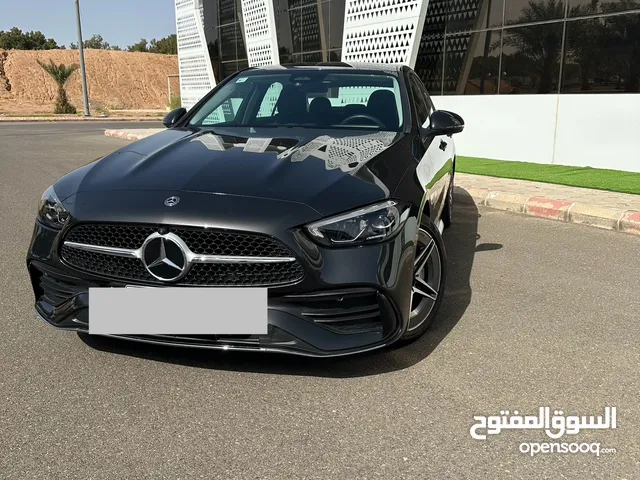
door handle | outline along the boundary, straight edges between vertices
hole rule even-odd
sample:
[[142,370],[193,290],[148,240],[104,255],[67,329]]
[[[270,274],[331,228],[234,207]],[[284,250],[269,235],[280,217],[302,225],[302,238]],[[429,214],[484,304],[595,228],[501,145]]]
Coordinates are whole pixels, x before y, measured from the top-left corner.
[[447,143],[442,140],[441,139],[439,148],[443,151],[445,151],[447,147]]

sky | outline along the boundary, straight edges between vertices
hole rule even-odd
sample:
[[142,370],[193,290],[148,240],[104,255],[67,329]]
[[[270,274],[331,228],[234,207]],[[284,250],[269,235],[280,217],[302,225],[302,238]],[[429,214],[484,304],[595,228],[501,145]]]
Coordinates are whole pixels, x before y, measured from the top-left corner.
[[[80,0],[83,39],[88,39],[95,33],[99,34],[112,45],[119,45],[123,49],[143,38],[149,41],[154,38],[158,39],[174,33],[176,29],[175,22],[174,0]],[[77,32],[75,16],[75,0],[0,0],[0,30],[8,30],[15,26],[24,31],[41,31],[48,38],[54,38],[60,46],[62,44],[68,47],[71,42],[77,43]]]

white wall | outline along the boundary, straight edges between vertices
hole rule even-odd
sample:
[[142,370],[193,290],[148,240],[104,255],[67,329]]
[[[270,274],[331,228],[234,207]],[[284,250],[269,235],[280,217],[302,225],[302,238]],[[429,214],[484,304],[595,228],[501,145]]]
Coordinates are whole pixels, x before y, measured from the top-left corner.
[[456,146],[459,155],[504,160],[582,166],[640,172],[640,94],[573,94],[569,95],[516,95],[438,96],[432,97],[437,108],[454,111],[464,118],[466,126],[464,132],[456,137]]
[[566,165],[585,166],[640,172],[640,94],[576,94],[572,95],[560,95],[555,156],[555,163]]
[[513,160],[540,163],[550,163],[553,156],[553,144],[557,99],[556,95],[484,95],[464,96],[455,96],[431,97],[437,109],[449,110],[461,115],[465,121],[465,131],[455,137],[456,149],[460,155],[503,160]]

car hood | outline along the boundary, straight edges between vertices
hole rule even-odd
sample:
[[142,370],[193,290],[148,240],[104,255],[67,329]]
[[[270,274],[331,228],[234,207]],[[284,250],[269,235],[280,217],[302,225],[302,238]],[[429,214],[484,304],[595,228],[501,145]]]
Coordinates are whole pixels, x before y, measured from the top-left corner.
[[302,129],[262,129],[258,131],[246,128],[211,131],[196,131],[185,129],[170,129],[127,146],[93,163],[79,169],[58,182],[55,188],[61,198],[82,192],[149,191],[209,193],[295,202],[307,205],[323,216],[386,198],[393,191],[405,169],[401,164],[411,157],[402,148],[410,148],[401,141],[403,133],[324,130],[320,136],[318,130]]

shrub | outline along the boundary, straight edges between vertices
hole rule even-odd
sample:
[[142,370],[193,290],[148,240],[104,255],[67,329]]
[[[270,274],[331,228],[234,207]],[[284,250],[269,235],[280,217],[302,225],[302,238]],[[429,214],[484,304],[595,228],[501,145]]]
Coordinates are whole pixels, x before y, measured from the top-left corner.
[[182,106],[181,101],[181,95],[171,94],[169,105],[169,109],[172,110],[179,108]]

